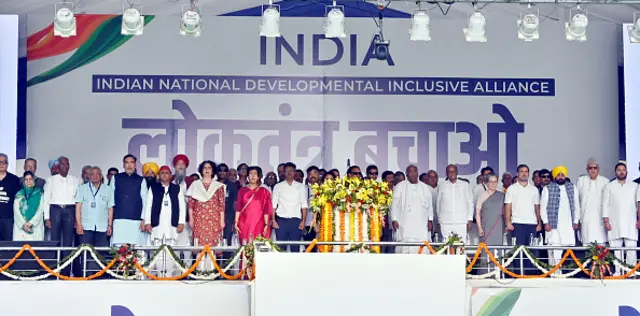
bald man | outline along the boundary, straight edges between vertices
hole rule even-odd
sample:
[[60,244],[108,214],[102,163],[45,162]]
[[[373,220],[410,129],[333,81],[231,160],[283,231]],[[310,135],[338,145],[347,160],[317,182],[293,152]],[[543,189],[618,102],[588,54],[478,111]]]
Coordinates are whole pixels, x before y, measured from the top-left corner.
[[[413,165],[409,165],[406,170],[407,180],[399,183],[394,187],[393,194],[393,200],[391,208],[391,219],[394,231],[396,231],[397,241],[410,242],[417,242],[430,241],[431,233],[433,226],[432,197],[427,185],[419,181],[418,176],[418,168]],[[418,247],[396,247],[396,252],[401,253],[418,253]]]
[[446,239],[455,234],[465,243],[468,243],[467,237],[473,221],[474,209],[472,190],[469,183],[458,178],[458,168],[454,165],[449,165],[446,169],[447,179],[438,185],[437,198],[436,204],[438,208],[437,215],[440,225],[442,235]]

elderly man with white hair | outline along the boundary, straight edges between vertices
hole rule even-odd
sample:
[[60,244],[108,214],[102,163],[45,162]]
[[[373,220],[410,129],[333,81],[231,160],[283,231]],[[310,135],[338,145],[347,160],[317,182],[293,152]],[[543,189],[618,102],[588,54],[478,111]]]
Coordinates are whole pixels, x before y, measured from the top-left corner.
[[577,181],[577,188],[581,212],[581,235],[583,244],[592,243],[603,243],[607,242],[607,236],[602,219],[602,195],[605,188],[610,182],[607,178],[599,174],[599,164],[595,158],[590,158],[587,162],[586,166],[587,174],[580,177]]

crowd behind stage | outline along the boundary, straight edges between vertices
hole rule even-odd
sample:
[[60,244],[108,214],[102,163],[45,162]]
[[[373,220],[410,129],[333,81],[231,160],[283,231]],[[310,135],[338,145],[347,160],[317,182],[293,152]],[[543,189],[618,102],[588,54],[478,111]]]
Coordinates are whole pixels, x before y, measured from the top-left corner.
[[[189,246],[246,243],[259,236],[285,241],[314,240],[318,228],[309,204],[313,196],[312,186],[341,177],[338,169],[327,170],[312,166],[303,171],[290,162],[280,164],[275,171],[264,172],[263,168],[242,163],[234,169],[225,164],[207,160],[200,163],[195,174],[187,175],[190,159],[182,154],[174,157],[170,166],[160,166],[152,162],[143,163],[140,175],[137,170],[138,161],[134,155],[124,155],[122,171],[112,166],[105,175],[99,166],[83,166],[80,178],[70,174],[70,161],[66,156],[50,161],[46,179],[37,176],[38,165],[35,159],[25,159],[22,178],[9,173],[7,155],[0,153],[0,241],[59,241],[62,246],[85,244],[103,246],[127,244]],[[455,234],[466,243],[477,244],[481,241],[491,245],[516,244],[520,245],[541,244],[569,246],[591,243],[608,243],[613,247],[636,247],[640,228],[638,180],[627,180],[627,164],[621,161],[615,165],[615,179],[608,179],[600,175],[600,165],[594,158],[587,160],[586,173],[573,182],[568,177],[568,169],[562,166],[530,172],[528,165],[519,165],[515,174],[505,173],[500,176],[490,167],[484,167],[474,182],[459,177],[456,165],[447,165],[443,181],[434,169],[421,173],[414,164],[403,171],[381,171],[373,164],[363,169],[350,165],[345,176],[386,182],[393,191],[393,201],[383,229],[382,241],[443,241]],[[616,256],[632,266],[636,264],[636,251],[615,251]],[[387,247],[382,252],[417,253],[417,247]],[[562,250],[549,251],[549,263],[554,264],[561,260]],[[299,246],[289,245],[289,251],[299,252]],[[184,252],[183,258],[190,261],[192,253]]]

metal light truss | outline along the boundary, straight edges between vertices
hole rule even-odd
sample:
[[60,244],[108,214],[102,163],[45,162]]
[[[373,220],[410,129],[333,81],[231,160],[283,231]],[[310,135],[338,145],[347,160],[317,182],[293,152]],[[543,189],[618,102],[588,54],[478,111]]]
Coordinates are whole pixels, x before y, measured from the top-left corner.
[[489,4],[493,3],[498,4],[569,4],[574,5],[581,4],[585,5],[590,4],[617,4],[621,5],[628,4],[640,4],[640,0],[386,0],[382,1],[374,0],[343,0],[343,2],[348,1],[354,1],[352,2],[363,1],[373,3],[390,3],[388,2],[396,3],[400,2],[409,3],[421,2],[426,3],[444,3],[448,4],[457,3],[476,3]]

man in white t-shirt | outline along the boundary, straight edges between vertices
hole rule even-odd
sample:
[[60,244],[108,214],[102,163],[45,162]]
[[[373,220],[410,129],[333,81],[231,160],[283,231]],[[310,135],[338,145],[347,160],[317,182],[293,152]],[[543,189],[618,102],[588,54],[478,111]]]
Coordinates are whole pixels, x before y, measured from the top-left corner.
[[516,238],[516,244],[521,245],[528,245],[532,236],[536,236],[538,232],[542,230],[540,212],[540,195],[537,188],[532,184],[529,183],[529,169],[527,165],[518,165],[517,172],[518,181],[514,184],[508,187],[505,198],[505,220],[506,230],[511,232],[511,236]]

